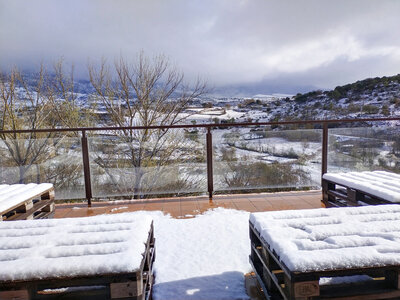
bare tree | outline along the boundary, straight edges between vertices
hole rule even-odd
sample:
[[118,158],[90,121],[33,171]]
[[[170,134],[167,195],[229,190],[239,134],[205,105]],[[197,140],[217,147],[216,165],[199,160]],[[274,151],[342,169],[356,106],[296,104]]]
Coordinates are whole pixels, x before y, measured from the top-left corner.
[[[132,126],[169,126],[177,124],[187,117],[183,112],[193,100],[206,92],[206,85],[198,80],[193,87],[185,86],[183,74],[170,65],[169,61],[163,56],[157,56],[150,60],[141,52],[136,61],[132,64],[121,58],[115,63],[112,69],[103,61],[99,67],[89,66],[89,72],[90,80],[96,92],[96,99],[102,102],[108,113],[112,124],[123,127]],[[182,145],[183,139],[176,133],[167,128],[162,129],[128,130],[116,131],[114,135],[118,136],[121,154],[124,158],[116,161],[105,160],[103,156],[98,156],[95,160],[106,172],[109,167],[127,167],[135,169],[132,175],[133,191],[135,197],[140,197],[144,188],[143,182],[148,168],[159,168],[166,165],[170,162],[178,159],[177,154],[179,149]],[[120,180],[120,176],[114,176],[109,171],[108,175],[115,184]],[[151,179],[157,181],[157,175]]]
[[[54,74],[49,75],[42,64],[36,74],[23,75],[17,68],[6,74],[1,75],[0,82],[0,103],[1,111],[0,130],[16,130],[27,129],[31,130],[47,128],[85,126],[90,118],[85,117],[76,102],[76,95],[74,88],[73,67],[70,73],[64,73],[62,59],[54,65]],[[79,164],[73,164],[70,157],[68,165],[62,166],[60,158],[58,161],[60,165],[56,166],[48,162],[59,154],[59,151],[66,153],[67,149],[72,147],[72,143],[78,144],[76,139],[68,139],[65,133],[61,135],[53,132],[29,133],[20,133],[0,134],[1,144],[0,148],[2,165],[13,171],[7,173],[10,182],[17,167],[18,177],[17,181],[21,183],[28,181],[50,181],[57,187],[70,185],[75,182],[82,173],[80,160],[81,154],[78,155]],[[44,169],[40,170],[40,164],[46,164]],[[5,168],[2,173],[6,176]]]
[[[36,129],[52,127],[50,115],[49,104],[45,95],[46,91],[46,73],[43,64],[34,79],[35,83],[32,88],[19,71],[14,69],[8,74],[1,75],[0,80],[0,99],[2,108],[1,121],[1,130],[9,130]],[[49,155],[48,139],[52,136],[52,133],[41,133],[32,132],[28,133],[20,133],[0,134],[3,144],[2,151],[6,151],[11,160],[8,165],[18,167],[19,173],[19,182],[23,183],[27,172],[44,157]]]
[[[59,59],[56,63],[53,64],[53,76],[49,80],[47,96],[51,106],[52,116],[54,119],[54,123],[61,127],[66,128],[88,127],[96,122],[92,107],[82,107],[81,103],[78,102],[74,76],[74,67],[72,64],[70,71],[65,71],[63,59]],[[74,134],[77,135],[76,131]]]

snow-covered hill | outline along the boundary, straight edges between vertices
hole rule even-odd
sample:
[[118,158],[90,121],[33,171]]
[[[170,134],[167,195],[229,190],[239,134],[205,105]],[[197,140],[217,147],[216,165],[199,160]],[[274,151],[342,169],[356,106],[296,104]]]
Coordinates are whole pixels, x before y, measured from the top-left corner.
[[[190,108],[181,115],[187,117],[183,122],[190,124],[214,123],[251,122],[261,122],[293,120],[335,119],[356,118],[366,118],[396,116],[400,116],[400,75],[388,77],[366,79],[325,91],[319,90],[297,95],[277,94],[266,95],[258,94],[248,97],[235,97],[208,95],[194,100]],[[88,81],[81,80],[75,82],[75,98],[79,106],[87,108],[93,107],[93,97],[89,97],[93,92],[93,88]],[[105,115],[106,109],[102,103],[96,103],[96,112],[100,115]],[[35,81],[32,74],[25,74],[27,84],[32,86],[32,92]],[[16,88],[20,99],[26,99],[25,88]],[[104,118],[100,117],[99,122],[101,123]]]
[[[260,97],[256,95],[250,98],[224,98],[214,102],[216,106],[224,106],[242,114],[238,117],[231,121],[241,122],[248,121],[263,122],[289,120],[299,120],[361,118],[370,118],[379,117],[400,116],[400,75],[395,75],[397,76],[367,79],[343,86],[336,87],[334,90],[323,91],[319,90],[310,92],[305,94],[298,94],[291,97],[287,95],[276,95],[276,99],[269,97]],[[221,115],[222,121],[225,115]]]

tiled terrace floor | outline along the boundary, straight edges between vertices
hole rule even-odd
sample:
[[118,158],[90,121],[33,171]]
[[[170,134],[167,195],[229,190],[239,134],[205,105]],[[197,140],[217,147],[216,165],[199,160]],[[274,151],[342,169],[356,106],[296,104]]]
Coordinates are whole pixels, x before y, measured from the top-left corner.
[[249,211],[250,212],[296,209],[321,208],[321,191],[298,191],[294,192],[267,193],[247,194],[225,195],[215,195],[211,203],[207,196],[168,198],[139,200],[135,201],[119,201],[93,202],[91,208],[84,204],[56,204],[55,218],[80,217],[104,214],[138,211],[139,210],[160,210],[166,213],[170,213],[172,217],[181,218],[186,218],[203,212],[211,208],[222,207]]

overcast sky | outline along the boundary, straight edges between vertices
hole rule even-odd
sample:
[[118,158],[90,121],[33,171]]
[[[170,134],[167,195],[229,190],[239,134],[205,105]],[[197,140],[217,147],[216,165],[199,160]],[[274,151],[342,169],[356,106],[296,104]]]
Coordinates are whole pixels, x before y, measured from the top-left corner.
[[0,65],[3,69],[15,65],[24,68],[37,67],[41,61],[47,63],[63,56],[68,63],[74,63],[79,73],[84,75],[88,59],[95,60],[105,56],[111,62],[120,55],[134,58],[140,49],[149,55],[163,53],[184,72],[188,80],[200,76],[216,87],[228,85],[249,85],[269,88],[261,91],[280,92],[292,92],[296,89],[305,89],[313,87],[327,88],[369,77],[400,74],[400,1],[394,0],[186,0],[0,0]]

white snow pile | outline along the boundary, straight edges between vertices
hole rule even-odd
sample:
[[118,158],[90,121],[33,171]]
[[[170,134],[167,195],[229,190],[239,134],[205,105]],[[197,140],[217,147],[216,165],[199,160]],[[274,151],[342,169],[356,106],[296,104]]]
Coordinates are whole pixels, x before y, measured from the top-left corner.
[[15,184],[11,185],[3,184],[0,185],[0,212],[2,212],[17,206],[25,201],[30,198],[37,196],[53,187],[53,185],[49,183],[45,183],[39,184],[32,183],[28,184]]
[[156,242],[156,259],[154,263],[155,281],[153,288],[153,296],[155,300],[216,299],[248,299],[244,284],[244,274],[252,271],[248,261],[250,246],[248,230],[249,212],[218,208],[191,219],[174,219],[160,211],[127,213],[81,218],[4,222],[0,223],[0,280],[9,280],[63,276],[70,276],[129,271],[136,269],[140,263],[151,220],[153,220]]
[[327,173],[323,175],[324,179],[332,181],[340,185],[342,185],[368,193],[394,203],[400,202],[400,175],[384,171],[374,171],[370,172],[353,172],[331,173]]
[[378,206],[353,207],[288,211],[254,213],[250,215],[250,220],[263,239],[277,254],[282,262],[292,271],[311,271],[328,270],[340,268],[354,268],[393,265],[400,265],[400,205],[381,205]]
[[153,295],[156,300],[181,299],[205,299],[209,300],[218,299],[248,299],[244,284],[244,274],[251,271],[251,267],[248,261],[250,246],[248,228],[249,212],[218,208],[191,219],[175,219],[163,218],[155,219],[156,249],[156,256],[155,265],[156,278]]
[[152,219],[147,213],[141,212],[134,215],[128,214],[105,215],[87,218],[39,220],[4,222],[0,222],[0,280],[23,280],[70,276],[102,274],[134,271],[138,269],[141,263]]

